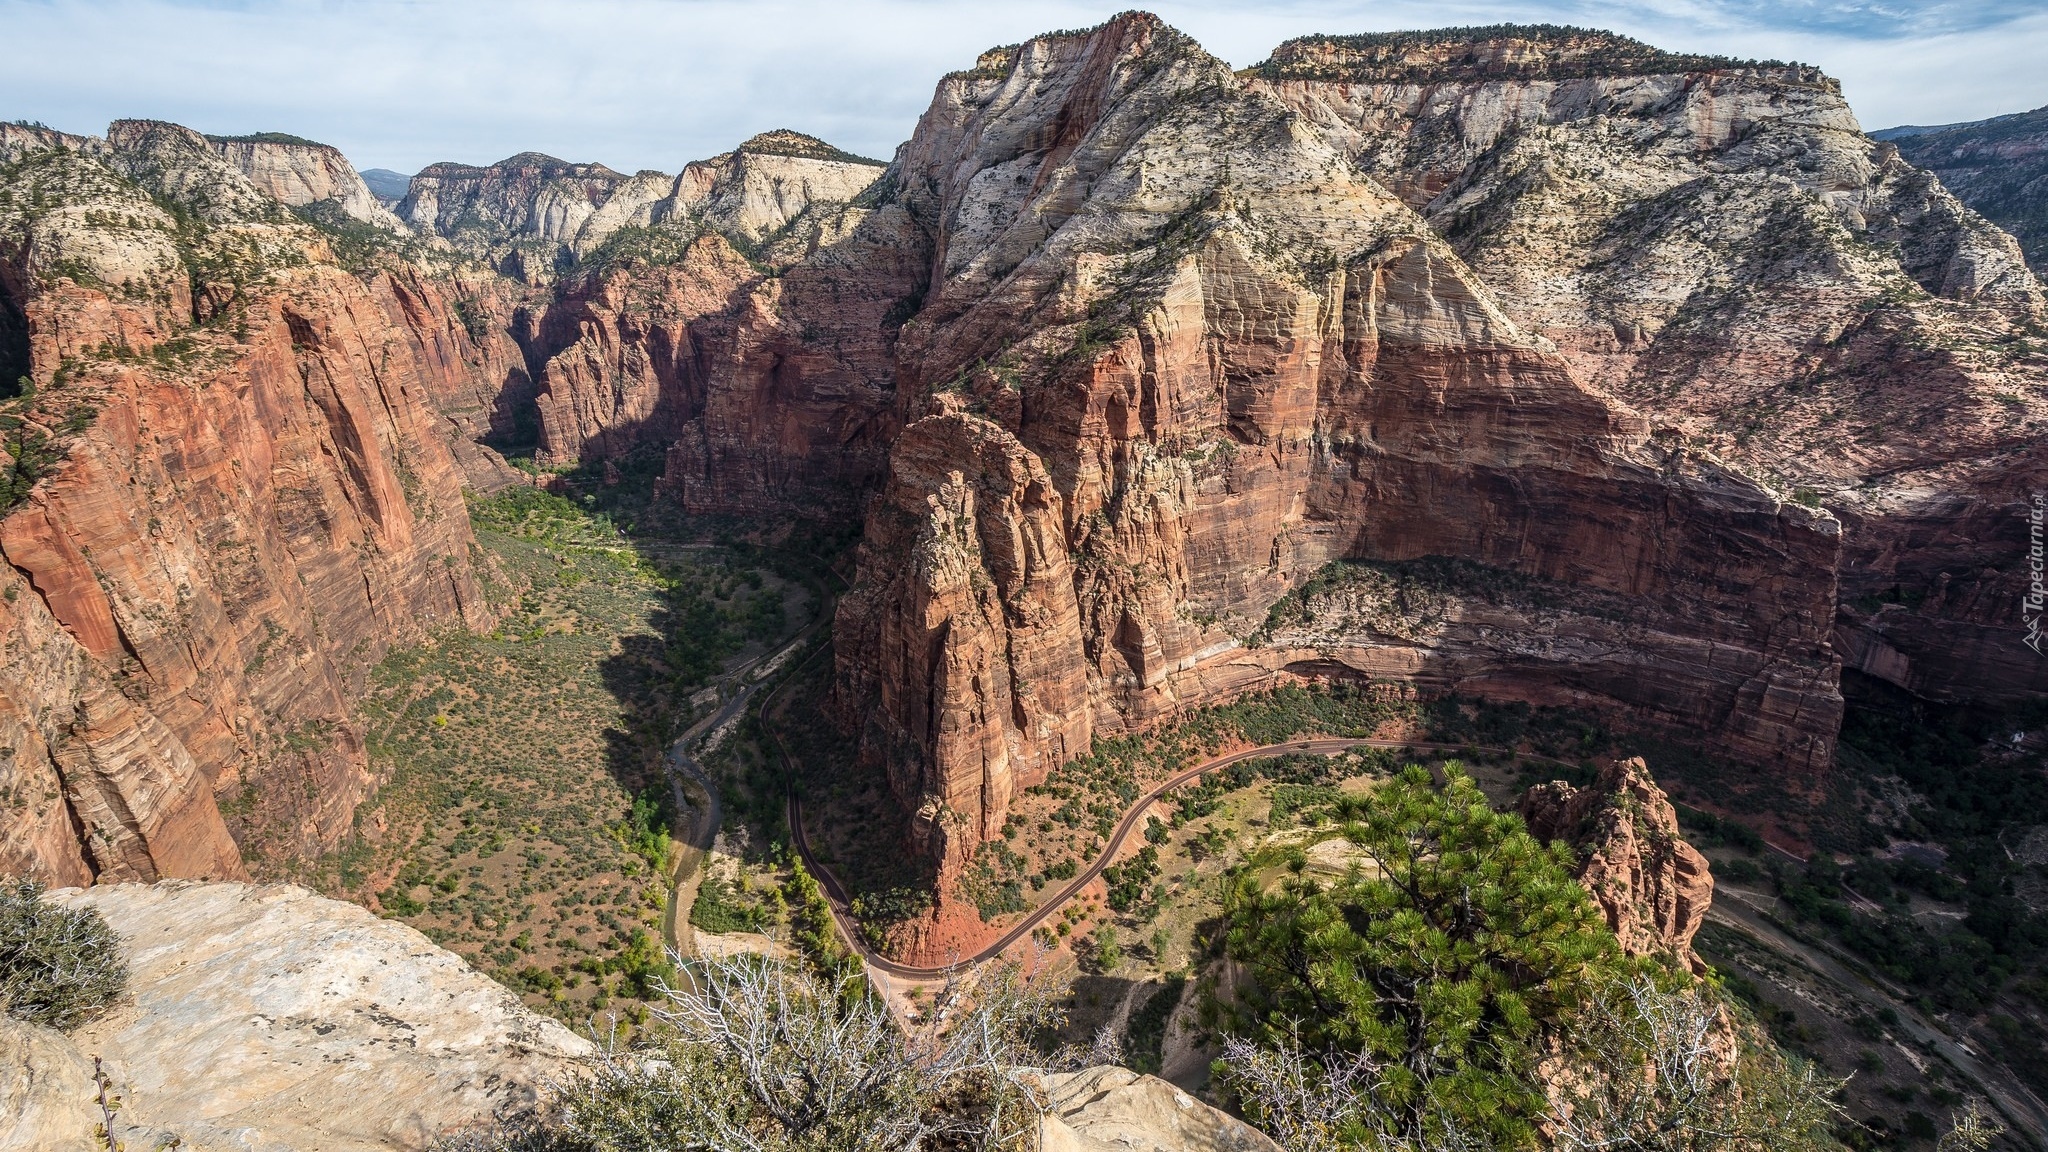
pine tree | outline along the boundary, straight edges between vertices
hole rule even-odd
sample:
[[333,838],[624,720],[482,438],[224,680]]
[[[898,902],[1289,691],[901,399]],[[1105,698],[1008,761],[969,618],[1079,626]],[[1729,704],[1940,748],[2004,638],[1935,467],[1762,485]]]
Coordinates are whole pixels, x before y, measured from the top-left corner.
[[1326,884],[1298,872],[1269,891],[1252,869],[1239,872],[1228,894],[1226,949],[1251,975],[1234,1024],[1255,1040],[1333,1053],[1358,1054],[1380,1067],[1377,1105],[1397,1115],[1400,1127],[1419,1135],[1450,1126],[1503,1148],[1530,1144],[1544,1102],[1533,1077],[1544,1027],[1566,1015],[1600,977],[1622,964],[1617,945],[1591,900],[1571,877],[1569,848],[1542,846],[1513,814],[1497,813],[1454,761],[1440,790],[1424,770],[1412,766],[1366,800],[1348,805],[1343,834],[1363,858],[1345,877]]

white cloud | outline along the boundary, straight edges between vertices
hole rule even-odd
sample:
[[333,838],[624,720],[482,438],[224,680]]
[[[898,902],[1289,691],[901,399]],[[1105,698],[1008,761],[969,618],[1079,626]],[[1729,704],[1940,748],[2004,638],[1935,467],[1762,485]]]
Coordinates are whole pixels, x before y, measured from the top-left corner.
[[[885,157],[909,132],[942,72],[969,65],[977,51],[1053,28],[1094,25],[1116,8],[1057,0],[978,5],[924,0],[841,0],[837,3],[728,0],[353,0],[214,3],[185,0],[0,0],[9,64],[0,77],[0,117],[39,119],[73,131],[97,132],[116,116],[171,118],[212,133],[283,130],[338,144],[359,164],[411,171],[440,158],[482,163],[528,149],[620,167],[674,169],[770,127],[797,127],[852,150]],[[1654,0],[1648,5],[1605,0],[1382,0],[1378,2],[1179,0],[1154,9],[1233,64],[1250,64],[1288,36],[1514,20],[1591,24],[1616,28],[1671,49],[1807,59],[1840,76],[1866,125],[1979,118],[2048,103],[2037,63],[2048,49],[2048,14],[2039,3],[1860,4],[1813,0]]]

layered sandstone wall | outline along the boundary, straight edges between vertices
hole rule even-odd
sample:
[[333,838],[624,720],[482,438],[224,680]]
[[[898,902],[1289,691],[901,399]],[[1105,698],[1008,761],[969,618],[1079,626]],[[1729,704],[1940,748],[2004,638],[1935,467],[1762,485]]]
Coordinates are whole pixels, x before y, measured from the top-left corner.
[[[247,853],[287,857],[335,843],[372,785],[351,703],[362,671],[389,647],[440,626],[482,622],[487,610],[475,582],[457,444],[474,453],[466,426],[441,414],[436,403],[494,392],[485,370],[506,352],[471,339],[454,306],[464,287],[402,270],[361,279],[327,263],[323,235],[296,223],[184,129],[129,121],[90,145],[36,154],[15,169],[9,205],[56,200],[61,209],[0,220],[0,268],[28,323],[34,390],[5,404],[9,448],[36,467],[13,484],[0,526],[0,747],[0,791],[10,811],[0,836],[0,872],[38,871],[64,882],[242,874]],[[184,218],[161,209],[151,193],[183,206]],[[477,482],[496,474],[476,455]]]
[[536,153],[524,153],[488,166],[436,163],[416,174],[396,214],[422,234],[440,236],[532,283],[550,282],[557,272],[596,252],[624,229],[709,227],[750,246],[778,234],[812,205],[851,201],[882,172],[882,164],[842,152],[811,137],[786,130],[759,134],[731,152],[687,164],[678,176],[650,170],[628,176],[597,164],[574,164]]
[[[2022,646],[2026,504],[2048,466],[2048,354],[2032,336],[2048,313],[2016,243],[1884,143],[1865,137],[1836,83],[1811,68],[1678,58],[1531,29],[1528,37],[1423,32],[1386,45],[1315,36],[1283,45],[1248,83],[1293,107],[1447,237],[1518,325],[1555,343],[1580,380],[1633,404],[1662,427],[1747,469],[1778,492],[1826,506],[1845,524],[1836,646],[1861,669],[1932,696],[2013,700],[2048,693],[2048,664]],[[1583,67],[1589,52],[1625,60]]]
[[[1705,729],[1739,756],[1807,773],[1826,766],[1840,709],[1830,631],[1839,528],[1829,516],[1788,504],[1709,458],[1651,439],[1646,420],[1575,381],[1567,363],[1509,319],[1483,284],[1411,209],[1353,168],[1342,147],[1152,18],[1133,15],[1088,33],[1030,41],[984,69],[948,78],[892,172],[899,202],[933,239],[933,285],[898,347],[905,421],[836,632],[841,696],[933,849],[952,860],[1001,825],[1009,792],[1086,749],[1092,733],[1128,730],[1292,672],[1387,668],[1447,682],[1552,683],[1581,697]],[[1582,666],[1565,643],[1514,635],[1472,639],[1484,675],[1359,629],[1305,651],[1247,647],[1277,599],[1335,559],[1401,561],[1452,556],[1620,602],[1626,619],[1587,643],[1611,652]]]
[[330,200],[347,216],[382,227],[401,231],[406,226],[376,198],[351,163],[338,149],[314,142],[269,135],[251,137],[206,137],[215,152],[273,199],[288,206],[306,206]]

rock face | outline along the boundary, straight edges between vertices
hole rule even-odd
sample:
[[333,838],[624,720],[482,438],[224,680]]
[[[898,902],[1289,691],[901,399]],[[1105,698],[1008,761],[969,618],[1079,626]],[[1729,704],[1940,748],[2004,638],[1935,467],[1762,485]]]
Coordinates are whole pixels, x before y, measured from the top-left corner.
[[[1356,169],[1342,139],[1315,130],[1299,112],[1150,17],[1133,14],[1086,33],[1039,38],[947,78],[887,178],[894,201],[930,239],[933,282],[896,346],[902,431],[868,521],[855,587],[841,602],[836,643],[841,700],[910,811],[924,847],[952,862],[1003,824],[1008,795],[1106,732],[1124,731],[1287,674],[1396,670],[1451,686],[1535,684],[1703,730],[1739,756],[1810,773],[1827,765],[1840,707],[1830,639],[1839,530],[1832,517],[1781,500],[1574,379],[1571,364],[1508,317],[1487,287],[1409,206]],[[1475,621],[1461,644],[1429,648],[1352,627],[1250,647],[1275,601],[1336,560],[1405,563],[1432,556],[1567,587],[1612,608],[1613,621],[1497,636]]]
[[[724,170],[692,212],[613,246],[603,259],[564,281],[530,343],[537,369],[541,457],[553,461],[612,458],[646,445],[665,453],[663,487],[694,513],[857,516],[860,499],[881,473],[889,440],[896,430],[893,344],[911,299],[928,273],[906,214],[899,209],[869,210],[844,202],[878,171],[846,162],[739,152],[685,170],[684,183],[703,171]],[[799,181],[805,169],[852,174],[836,185]],[[787,183],[768,180],[778,166],[788,169]]]
[[661,490],[692,513],[864,523],[856,576],[836,618],[836,711],[914,818],[917,846],[953,866],[1002,825],[1011,793],[1110,735],[1283,678],[1367,677],[1626,713],[1796,776],[1830,764],[1843,663],[1930,696],[2000,700],[2048,694],[2048,664],[2020,642],[2029,493],[2048,488],[2048,306],[2014,242],[1888,145],[1863,136],[1833,81],[1809,67],[1672,55],[1605,33],[1523,27],[1294,40],[1240,75],[1149,15],[995,50],[948,78],[888,169],[793,132],[770,132],[670,177],[523,154],[492,166],[435,165],[413,179],[397,214],[454,273],[337,268],[358,230],[287,205],[375,216],[346,160],[291,139],[212,140],[173,125],[123,120],[103,140],[0,124],[0,388],[28,376],[37,396],[9,402],[0,638],[2,748],[0,871],[34,866],[66,879],[238,874],[240,849],[289,852],[331,841],[369,785],[348,705],[352,677],[389,644],[479,616],[459,489],[513,479],[477,438],[529,439],[548,464],[661,459]]
[[849,201],[881,173],[882,164],[839,151],[814,138],[785,130],[757,135],[732,152],[687,165],[678,177],[650,170],[627,176],[598,164],[572,164],[536,153],[524,153],[484,168],[443,162],[415,174],[397,214],[419,231],[443,236],[529,280],[547,280],[553,271],[591,253],[621,229],[706,224],[752,244],[782,228],[813,203]]
[[95,1152],[99,1146],[93,1140],[94,1126],[101,1120],[96,1104],[98,1090],[90,1058],[61,1033],[0,1015],[0,1149],[42,1152]]
[[[60,882],[242,875],[244,851],[289,856],[334,843],[371,786],[351,700],[359,674],[390,645],[442,625],[480,622],[486,610],[472,578],[462,459],[476,461],[480,486],[492,480],[465,424],[440,415],[499,392],[488,372],[518,358],[506,339],[475,341],[456,315],[464,285],[403,270],[360,279],[326,263],[328,242],[222,161],[203,137],[172,125],[120,121],[104,140],[7,142],[19,155],[0,220],[0,283],[23,317],[33,394],[5,402],[7,498],[0,520],[0,792],[11,806],[0,828],[0,872],[41,872]],[[184,205],[183,221],[160,208],[151,193]],[[20,212],[38,196],[61,206],[53,212]]]
[[1851,665],[1927,695],[2014,700],[2048,691],[2048,664],[2020,644],[2026,502],[2048,477],[2048,351],[2028,336],[2044,317],[2041,289],[2012,240],[1900,155],[1900,146],[1864,137],[1836,82],[1808,67],[1669,56],[1608,34],[1511,28],[1292,40],[1256,69],[1251,86],[1287,103],[1444,235],[1519,328],[1553,342],[1580,381],[1632,404],[1675,440],[1710,449],[1780,493],[1829,509],[1843,524],[1836,648]]
[[1906,160],[1936,175],[1952,194],[2017,239],[2034,271],[2048,276],[2048,107],[1976,122],[1929,127],[1909,126],[1872,132],[1871,137],[1892,143]]
[[1703,974],[1706,968],[1690,947],[1712,901],[1713,883],[1707,860],[1679,836],[1676,812],[1639,757],[1606,765],[1591,788],[1580,790],[1561,780],[1532,788],[1522,798],[1518,809],[1538,839],[1569,842],[1580,854],[1579,881],[1595,899],[1628,955],[1665,957]]
[[[52,893],[51,900],[100,913],[119,936],[131,975],[128,992],[107,1014],[71,1035],[0,1019],[0,1148],[87,1152],[99,1117],[90,1052],[99,1056],[122,1103],[113,1134],[132,1148],[175,1145],[196,1152],[393,1152],[430,1149],[452,1133],[531,1106],[548,1083],[569,1076],[595,1051],[592,1043],[525,1009],[514,996],[411,928],[294,887],[170,882]],[[1038,1079],[1051,1104],[1039,1131],[1044,1152],[1274,1152],[1275,1146],[1259,1132],[1155,1077],[1107,1065]]]
[[1278,1145],[1254,1128],[1198,1100],[1164,1080],[1114,1066],[1103,1066],[1072,1073],[1054,1074],[1043,1078],[1054,1108],[1042,1119],[1038,1145],[1041,1152],[1277,1152]]
[[[113,1134],[134,1149],[175,1145],[196,1152],[289,1152],[312,1148],[345,1152],[429,1149],[446,1133],[534,1103],[541,1086],[593,1051],[591,1043],[526,1010],[515,997],[412,929],[294,887],[175,883],[120,885],[52,894],[60,904],[98,911],[120,936],[131,976],[128,994],[108,1014],[69,1036],[0,1019],[0,1096],[16,1104],[0,1122],[0,1147],[90,1149],[97,1112],[89,1052],[100,1056],[122,1102]],[[8,1143],[8,1123],[27,1141]]]
[[405,225],[376,197],[342,152],[330,146],[276,132],[243,137],[207,136],[212,149],[272,199],[290,206],[306,206],[329,200],[348,217],[400,231]]

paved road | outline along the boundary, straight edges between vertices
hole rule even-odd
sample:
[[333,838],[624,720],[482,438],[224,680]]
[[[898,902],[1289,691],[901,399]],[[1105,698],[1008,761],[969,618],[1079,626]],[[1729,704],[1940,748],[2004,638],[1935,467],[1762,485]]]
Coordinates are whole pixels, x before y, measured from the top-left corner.
[[[1480,751],[1509,753],[1513,750],[1453,744],[1358,738],[1301,739],[1218,756],[1181,772],[1145,794],[1129,808],[1104,849],[1085,870],[995,942],[950,966],[912,966],[892,960],[867,947],[850,908],[851,897],[831,869],[818,860],[805,834],[800,797],[792,786],[785,813],[798,854],[826,892],[840,936],[874,969],[905,979],[939,979],[959,968],[990,960],[1018,942],[1107,868],[1152,805],[1168,793],[1212,771],[1251,759],[1294,753],[1333,755],[1359,746],[1435,752]],[[1994,1106],[2013,1127],[2027,1134],[2037,1146],[2048,1148],[2048,1108],[1999,1064],[1986,1064],[1969,1049],[1930,1023],[1906,1002],[1845,967],[1832,956],[1785,935],[1732,895],[1711,905],[1710,917],[1755,937],[1768,948],[1801,961],[1873,1005],[1894,1008],[1909,1036],[1938,1052],[1983,1087]],[[772,723],[768,727],[792,780],[795,766]],[[1527,759],[1569,766],[1566,762],[1524,753],[1513,753]],[[1790,851],[1767,841],[1768,847],[1795,861],[1804,862]]]
[[2037,1147],[2048,1147],[2042,1136],[2048,1129],[2048,1108],[2023,1085],[2014,1080],[2002,1065],[1985,1063],[1970,1049],[1940,1029],[1902,998],[1869,977],[1848,967],[1823,949],[1809,945],[1779,929],[1732,891],[1719,890],[1707,918],[1751,937],[1771,951],[1790,956],[1873,1008],[1892,1008],[1899,1017],[1901,1028],[1915,1041],[1935,1051],[1979,1085],[2006,1122],[2028,1136]]
[[[708,799],[669,879],[671,890],[664,917],[663,934],[666,947],[685,956],[693,954],[683,941],[679,921],[688,912],[679,912],[683,890],[696,873],[699,862],[709,854],[722,823],[722,800],[718,789],[693,756],[695,745],[706,733],[714,732],[743,711],[754,694],[765,686],[766,680],[745,681],[754,669],[803,644],[829,618],[832,604],[821,585],[813,583],[819,608],[811,622],[788,642],[717,677],[713,683],[722,688],[736,682],[744,682],[739,692],[714,713],[695,723],[671,744],[666,760],[674,804],[678,812],[690,808],[682,789],[684,775],[696,783]],[[703,546],[682,545],[678,548],[691,549]]]
[[[1086,869],[991,945],[954,964],[930,967],[907,965],[880,955],[866,945],[850,909],[851,898],[836,876],[816,858],[804,831],[800,797],[793,788],[787,799],[787,818],[798,854],[826,892],[842,935],[871,966],[891,975],[912,979],[942,978],[959,967],[978,964],[1001,954],[1054,913],[1109,866],[1152,804],[1170,792],[1210,772],[1244,761],[1292,753],[1330,755],[1360,747],[1456,752],[1472,746],[1365,738],[1313,738],[1257,747],[1215,757],[1179,773],[1145,794],[1129,808],[1102,851]],[[794,769],[783,750],[785,768]]]

